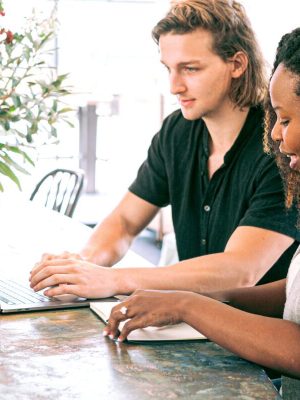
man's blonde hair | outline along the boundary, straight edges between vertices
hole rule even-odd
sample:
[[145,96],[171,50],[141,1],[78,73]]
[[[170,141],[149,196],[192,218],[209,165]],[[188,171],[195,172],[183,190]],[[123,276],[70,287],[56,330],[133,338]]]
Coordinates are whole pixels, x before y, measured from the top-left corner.
[[152,32],[153,39],[158,43],[161,35],[170,34],[183,34],[192,32],[198,29],[202,29],[210,32],[213,36],[213,51],[226,62],[230,60],[239,50],[248,56],[248,67],[242,76],[237,79],[233,79],[230,94],[230,98],[232,102],[241,108],[248,106],[256,105],[262,102],[267,92],[267,82],[265,70],[265,63],[249,20],[242,5],[234,0],[178,0],[171,2],[171,7],[166,16],[157,23]]

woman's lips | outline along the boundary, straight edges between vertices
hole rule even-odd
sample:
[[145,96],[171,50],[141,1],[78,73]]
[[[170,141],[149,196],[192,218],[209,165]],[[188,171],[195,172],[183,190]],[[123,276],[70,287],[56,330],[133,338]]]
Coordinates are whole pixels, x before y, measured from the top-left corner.
[[288,156],[290,159],[290,165],[289,163],[290,168],[294,170],[297,169],[298,160],[299,160],[298,156],[294,155],[288,155]]
[[295,154],[289,153],[291,154],[287,153],[286,153],[282,151],[280,152],[283,154],[290,160],[289,167],[294,170],[295,169],[300,169],[296,167],[298,166],[297,165],[299,161],[299,157]]
[[289,164],[290,168],[294,170],[295,169],[300,169],[298,168],[297,168],[297,164],[299,164],[299,158],[297,154],[293,153],[289,153],[283,150],[280,144],[279,149],[279,151],[285,156],[290,159],[290,163]]

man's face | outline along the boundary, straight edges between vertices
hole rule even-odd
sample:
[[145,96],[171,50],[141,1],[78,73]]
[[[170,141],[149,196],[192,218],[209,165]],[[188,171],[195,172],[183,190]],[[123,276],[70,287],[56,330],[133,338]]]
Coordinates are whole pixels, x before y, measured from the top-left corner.
[[200,29],[190,33],[182,34],[174,34],[170,33],[161,36],[159,40],[159,45],[161,56],[161,62],[165,65],[169,72],[170,86],[171,93],[177,96],[183,115],[186,119],[193,120],[203,117],[211,118],[221,115],[226,110],[229,103],[229,94],[231,83],[231,72],[233,67],[231,62],[225,62],[216,54],[212,51],[213,38],[211,32]]

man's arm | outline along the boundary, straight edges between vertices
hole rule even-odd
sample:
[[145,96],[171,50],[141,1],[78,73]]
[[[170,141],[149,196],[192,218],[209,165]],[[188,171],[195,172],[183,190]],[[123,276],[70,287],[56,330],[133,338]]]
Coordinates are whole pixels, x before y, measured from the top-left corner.
[[116,268],[110,269],[94,266],[79,260],[47,260],[38,265],[31,275],[31,284],[34,290],[41,290],[49,286],[60,285],[47,291],[49,296],[67,293],[85,297],[104,297],[119,294],[129,294],[138,289],[185,290],[203,293],[233,288],[254,286],[281,255],[292,243],[293,239],[282,234],[260,228],[248,227],[239,227],[232,235],[223,253],[211,254],[180,262],[169,267],[143,268]]
[[154,274],[153,269],[145,269],[135,268],[118,270],[118,291],[124,293],[131,293],[138,288],[143,289],[158,289],[189,290],[201,293],[240,287],[247,287],[254,286],[271,267],[288,247],[293,243],[293,239],[285,235],[272,231],[260,228],[250,227],[238,227],[230,238],[226,247],[223,253],[211,254],[183,261],[173,265],[157,269]]
[[[132,241],[138,233],[147,226],[159,210],[159,208],[133,194],[128,192],[123,198],[116,208],[100,223],[96,226],[84,247],[80,250],[79,255],[85,260],[103,266],[112,266],[124,256]],[[43,255],[42,262],[48,259],[79,258],[76,254],[66,252],[60,255],[46,254]]]

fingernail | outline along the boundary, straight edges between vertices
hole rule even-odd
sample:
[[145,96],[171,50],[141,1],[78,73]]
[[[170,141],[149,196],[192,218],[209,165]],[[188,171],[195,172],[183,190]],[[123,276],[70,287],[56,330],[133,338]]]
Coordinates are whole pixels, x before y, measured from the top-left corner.
[[112,341],[114,339],[114,335],[110,334],[109,337]]
[[102,334],[104,337],[108,336],[108,332],[104,330],[102,333]]
[[120,336],[117,340],[117,342],[123,342],[125,340],[121,337]]

